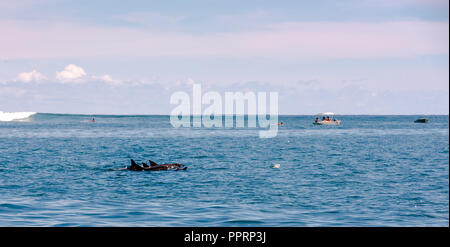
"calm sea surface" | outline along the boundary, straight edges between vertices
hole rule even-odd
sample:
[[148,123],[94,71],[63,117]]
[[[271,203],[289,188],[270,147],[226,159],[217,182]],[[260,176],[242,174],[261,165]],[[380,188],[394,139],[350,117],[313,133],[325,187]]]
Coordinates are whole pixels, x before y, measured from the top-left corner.
[[[256,128],[183,128],[175,129],[170,124],[168,116],[96,116],[96,123],[90,122],[92,116],[81,115],[37,114],[24,121],[0,122],[0,226],[449,226],[449,116],[428,116],[431,122],[424,124],[412,122],[421,116],[340,116],[342,126],[312,126],[314,116],[280,116],[279,120],[284,122],[275,138],[260,139]],[[187,171],[132,172],[111,170],[129,165],[131,158],[140,161],[152,160],[159,163],[174,162],[182,163],[189,167]],[[272,168],[274,164],[280,164],[280,168]]]

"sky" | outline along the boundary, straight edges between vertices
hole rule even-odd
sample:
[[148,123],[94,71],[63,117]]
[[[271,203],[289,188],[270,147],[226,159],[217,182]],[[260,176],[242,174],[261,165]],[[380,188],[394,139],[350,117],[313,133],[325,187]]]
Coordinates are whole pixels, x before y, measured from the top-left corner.
[[30,111],[50,113],[103,114],[169,114],[176,105],[170,105],[170,97],[174,92],[183,91],[191,94],[193,82],[201,84],[204,93],[211,91],[223,92],[279,92],[279,114],[312,114],[328,111],[343,114],[449,114],[449,0],[421,0],[265,1],[259,0],[237,1],[193,0],[189,1],[37,0],[0,1],[0,112]]

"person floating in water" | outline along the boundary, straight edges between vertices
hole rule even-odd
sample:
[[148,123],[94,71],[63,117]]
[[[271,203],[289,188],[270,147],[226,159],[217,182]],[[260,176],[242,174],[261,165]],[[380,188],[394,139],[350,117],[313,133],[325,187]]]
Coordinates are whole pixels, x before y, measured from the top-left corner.
[[282,126],[285,124],[282,122],[280,122],[279,125]]
[[92,120],[93,124],[95,122],[95,118],[93,118]]
[[318,123],[319,122],[319,118],[317,117],[316,116],[315,122]]

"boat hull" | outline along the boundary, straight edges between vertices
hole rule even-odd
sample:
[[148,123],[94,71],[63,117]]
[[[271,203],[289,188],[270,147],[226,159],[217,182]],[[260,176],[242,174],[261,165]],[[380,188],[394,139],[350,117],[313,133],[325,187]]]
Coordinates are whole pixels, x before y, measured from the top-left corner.
[[421,118],[423,119],[418,119],[413,122],[417,123],[427,123],[429,120],[425,118]]
[[340,121],[338,120],[334,121],[323,121],[315,122],[312,124],[317,125],[340,125]]

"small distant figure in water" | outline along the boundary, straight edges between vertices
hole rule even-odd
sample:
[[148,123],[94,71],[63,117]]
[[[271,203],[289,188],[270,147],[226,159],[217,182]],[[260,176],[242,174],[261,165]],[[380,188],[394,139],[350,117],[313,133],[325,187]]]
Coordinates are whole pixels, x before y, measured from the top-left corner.
[[323,116],[322,121],[325,121],[326,120],[325,116]]
[[285,124],[282,122],[280,122],[279,125],[282,126]]
[[318,123],[319,122],[319,118],[317,117],[316,116],[315,122]]
[[329,115],[327,118],[327,121],[331,121]]
[[95,122],[95,118],[93,118],[92,120],[93,124]]

